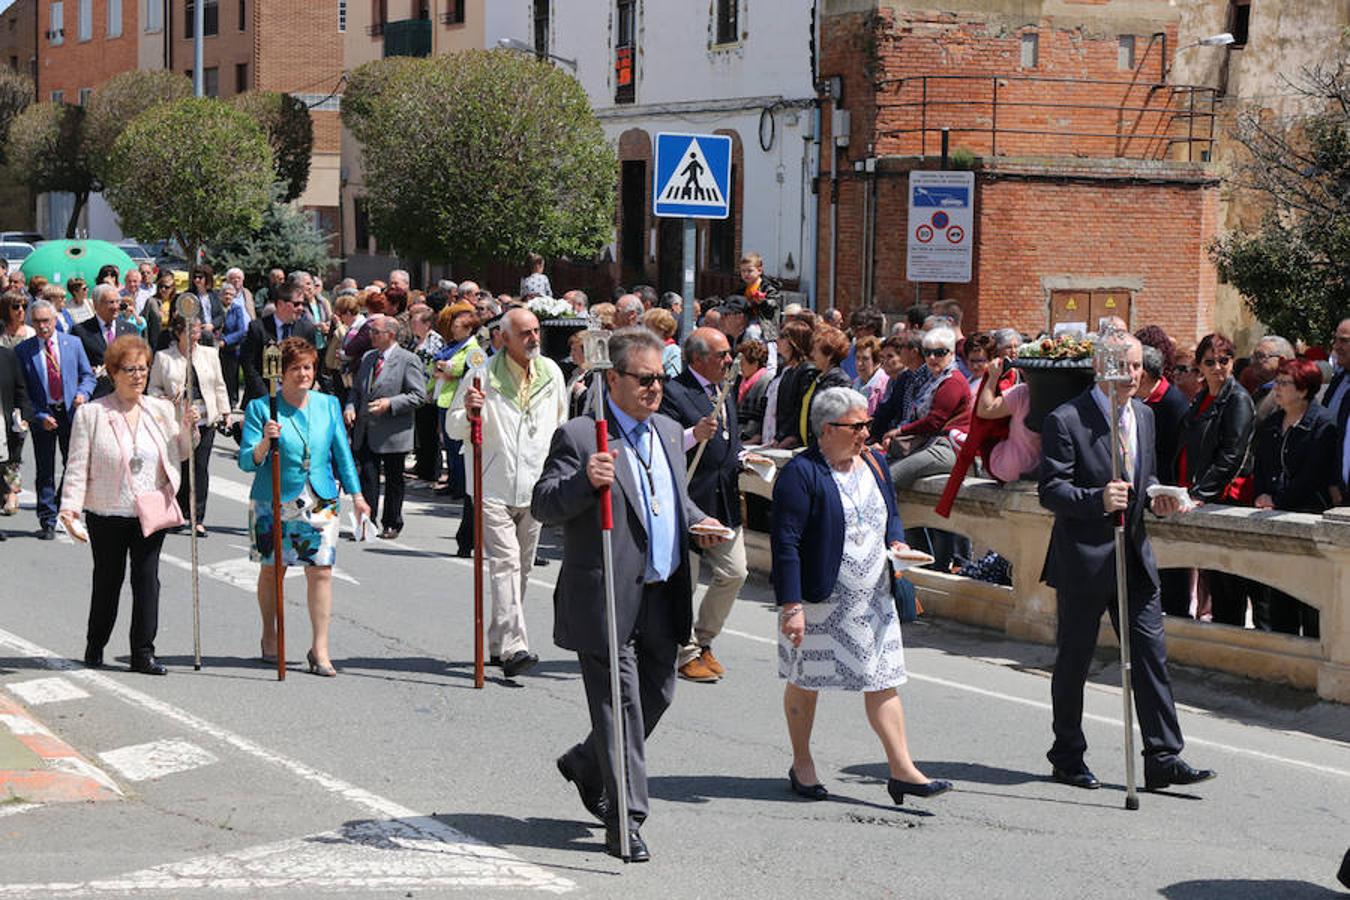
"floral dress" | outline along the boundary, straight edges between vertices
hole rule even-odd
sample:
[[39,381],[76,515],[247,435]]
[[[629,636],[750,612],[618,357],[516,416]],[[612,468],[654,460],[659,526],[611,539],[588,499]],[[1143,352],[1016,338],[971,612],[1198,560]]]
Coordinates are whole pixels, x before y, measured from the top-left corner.
[[[307,481],[298,496],[282,505],[282,565],[287,566],[332,566],[335,562],[340,526],[338,498],[324,499],[315,494]],[[274,524],[271,503],[251,500],[249,506],[249,525],[251,538],[250,559],[263,565],[273,565]],[[311,440],[308,434],[308,415],[306,409],[295,409],[279,403],[278,414],[282,427],[280,440],[284,443],[298,441],[308,446]]]
[[846,526],[842,559],[835,589],[824,602],[803,604],[806,631],[799,647],[794,648],[784,635],[779,634],[779,674],[799,687],[810,690],[878,691],[896,687],[907,681],[899,621],[890,588],[885,539],[888,511],[880,489],[862,459],[857,459],[851,472],[831,471],[843,508]]

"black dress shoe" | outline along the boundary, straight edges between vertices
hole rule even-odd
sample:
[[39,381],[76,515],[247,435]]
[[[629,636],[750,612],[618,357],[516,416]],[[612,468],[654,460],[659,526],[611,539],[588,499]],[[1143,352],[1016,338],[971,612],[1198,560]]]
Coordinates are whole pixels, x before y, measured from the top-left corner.
[[790,766],[788,776],[791,790],[795,794],[804,798],[817,801],[828,799],[829,793],[822,783],[808,785],[801,783],[795,774],[794,768]]
[[585,785],[580,776],[571,766],[565,755],[559,757],[556,761],[557,768],[564,779],[573,784],[576,788],[584,808],[601,823],[605,822],[609,812],[609,804],[601,789],[590,788]]
[[502,661],[500,655],[491,655],[488,660],[488,665],[500,668],[502,665]]
[[539,662],[539,658],[536,654],[522,650],[502,660],[501,665],[504,676],[508,678],[513,678],[533,668]]
[[[625,861],[632,863],[648,862],[650,858],[650,851],[635,827],[629,831],[629,853]],[[606,850],[608,854],[617,858],[624,859],[621,850],[617,828],[606,828]]]
[[1052,779],[1059,783],[1079,788],[1093,790],[1100,788],[1100,782],[1097,778],[1087,767],[1084,766],[1076,770],[1068,770],[1057,767],[1052,768]]
[[1178,757],[1165,764],[1152,764],[1146,760],[1145,765],[1145,789],[1149,791],[1160,790],[1172,785],[1184,786],[1209,780],[1216,777],[1216,771],[1195,769]]
[[167,668],[152,656],[150,657],[133,657],[130,662],[130,667],[131,671],[143,674],[161,676],[167,675]]
[[385,527],[379,534],[380,539],[389,540],[398,539],[401,529],[390,527]]
[[53,527],[48,526],[44,526],[37,531],[36,535],[39,540],[50,541],[55,539],[55,531]]
[[471,548],[457,548],[455,556],[459,558],[472,558],[474,555],[474,549],[470,547]]
[[904,796],[908,795],[926,798],[931,798],[950,791],[953,786],[951,781],[934,779],[922,784],[908,782],[898,779],[888,778],[887,789],[889,794],[896,805],[903,805]]
[[103,655],[103,651],[90,648],[86,648],[83,659],[84,665],[88,668],[102,668],[104,664]]

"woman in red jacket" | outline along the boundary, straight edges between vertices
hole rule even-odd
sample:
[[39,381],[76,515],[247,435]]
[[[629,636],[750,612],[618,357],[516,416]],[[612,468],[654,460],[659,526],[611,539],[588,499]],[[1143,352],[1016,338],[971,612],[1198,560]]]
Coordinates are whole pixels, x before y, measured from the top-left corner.
[[887,434],[891,476],[897,489],[907,488],[920,477],[951,472],[970,425],[972,399],[968,383],[956,366],[955,351],[956,335],[951,328],[939,327],[928,331],[923,338],[924,361],[932,376],[918,400],[914,418]]

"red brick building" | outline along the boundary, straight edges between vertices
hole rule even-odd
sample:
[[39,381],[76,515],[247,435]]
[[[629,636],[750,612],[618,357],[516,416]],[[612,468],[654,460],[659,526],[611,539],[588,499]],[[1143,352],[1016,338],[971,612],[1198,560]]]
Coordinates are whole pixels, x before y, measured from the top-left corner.
[[[962,301],[968,331],[1009,325],[1033,334],[1058,321],[1087,321],[1110,313],[1124,316],[1133,328],[1156,322],[1184,342],[1208,330],[1213,315],[1215,274],[1204,251],[1216,232],[1218,183],[1208,164],[1212,135],[1213,91],[1170,84],[1178,15],[1164,0],[1065,3],[1067,14],[1048,16],[1010,14],[1004,4],[965,2],[959,12],[939,13],[894,1],[824,0],[821,24],[820,84],[847,116],[832,115],[828,95],[824,105],[819,184],[819,305],[834,304],[847,311],[867,304],[894,311],[941,296]],[[943,129],[959,164],[975,171],[973,262],[970,283],[940,285],[907,281],[908,183],[911,170],[940,167]],[[831,200],[838,231],[831,235]]]

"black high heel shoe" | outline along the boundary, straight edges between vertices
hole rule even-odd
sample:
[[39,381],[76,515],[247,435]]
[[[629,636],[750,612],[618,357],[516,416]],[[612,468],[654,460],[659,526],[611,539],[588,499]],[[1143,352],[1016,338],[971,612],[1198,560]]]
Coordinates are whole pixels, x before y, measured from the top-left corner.
[[818,783],[811,785],[802,784],[795,774],[794,768],[790,766],[788,774],[791,790],[797,795],[807,799],[818,801],[828,799],[829,793],[823,784]]
[[888,792],[896,805],[903,805],[904,797],[908,794],[916,797],[929,798],[937,796],[951,790],[953,786],[951,781],[935,779],[923,784],[913,783],[888,777],[887,786]]

